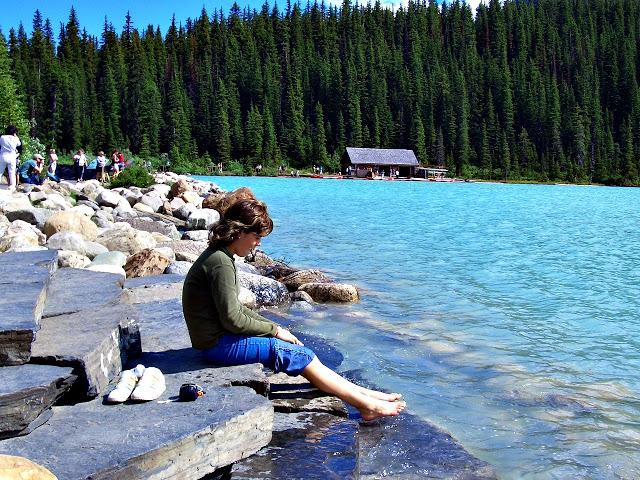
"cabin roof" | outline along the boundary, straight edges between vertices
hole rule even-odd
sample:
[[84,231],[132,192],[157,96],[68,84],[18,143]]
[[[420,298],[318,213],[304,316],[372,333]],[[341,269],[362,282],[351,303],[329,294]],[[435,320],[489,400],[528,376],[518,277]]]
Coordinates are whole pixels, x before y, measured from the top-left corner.
[[363,164],[366,165],[385,165],[418,166],[418,160],[412,150],[398,149],[384,149],[360,148],[346,147],[347,155],[351,163],[355,165]]

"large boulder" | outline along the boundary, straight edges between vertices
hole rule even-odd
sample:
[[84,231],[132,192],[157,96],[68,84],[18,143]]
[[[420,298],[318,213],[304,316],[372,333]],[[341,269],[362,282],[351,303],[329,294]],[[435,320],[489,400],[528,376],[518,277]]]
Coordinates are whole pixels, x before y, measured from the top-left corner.
[[131,255],[145,249],[156,247],[156,242],[150,232],[138,231],[126,223],[119,222],[114,224],[112,228],[104,232],[97,237],[96,241],[106,247],[110,252],[114,250],[124,252]]
[[127,260],[127,256],[125,253],[117,251],[108,252],[102,253],[94,258],[91,265],[112,265],[116,266],[121,267],[125,265]]
[[194,212],[198,210],[196,206],[192,204],[186,203],[173,211],[173,215],[178,218],[183,220],[187,220]]
[[166,268],[164,272],[166,274],[171,274],[186,275],[190,269],[193,263],[185,261],[172,261]]
[[191,229],[209,229],[213,225],[220,221],[220,214],[217,210],[209,209],[197,209],[191,213],[187,220],[187,227]]
[[167,184],[157,183],[141,191],[145,194],[149,193],[154,194],[158,194],[159,196],[166,197],[168,196],[171,190],[171,186]]
[[96,242],[89,241],[85,241],[85,247],[84,254],[91,259],[92,259],[101,254],[108,252],[108,249],[103,245]]
[[357,289],[353,285],[333,283],[308,283],[300,286],[299,290],[306,292],[312,297],[314,301],[321,302],[351,303],[359,301],[359,295]]
[[130,278],[157,275],[162,274],[170,263],[171,260],[157,251],[149,248],[142,250],[128,258],[127,262],[124,267],[127,277]]
[[13,193],[7,190],[0,190],[0,211],[4,212],[5,214],[13,210],[21,210],[33,207],[27,195],[22,194],[18,193]]
[[76,212],[66,211],[62,211],[54,214],[45,222],[43,231],[48,238],[59,231],[70,231],[79,233],[86,239],[94,241],[98,234],[98,228],[91,220],[84,215]]
[[170,191],[168,195],[169,198],[173,198],[181,196],[184,193],[193,189],[186,180],[182,179],[176,182],[171,186]]
[[99,193],[95,201],[101,206],[116,207],[119,203],[122,198],[119,194],[113,191],[105,189]]
[[3,227],[4,232],[0,238],[0,252],[8,251],[12,252],[29,251],[42,249],[46,239],[44,235],[34,226],[22,220],[15,220],[5,230]]
[[209,230],[190,230],[185,232],[182,236],[182,240],[203,241],[207,242],[209,237]]
[[84,255],[85,249],[85,240],[79,233],[71,231],[61,231],[54,234],[48,239],[47,244],[48,248],[55,250],[62,250],[73,251]]
[[82,269],[87,267],[92,261],[86,256],[82,254],[75,251],[67,250],[60,250],[58,253],[58,266],[61,268],[69,268]]
[[40,208],[45,208],[56,211],[62,211],[70,209],[72,206],[71,202],[61,195],[57,193],[50,193],[46,199],[39,203]]
[[225,194],[211,194],[204,198],[202,205],[202,208],[207,208],[212,209],[219,210],[219,206],[221,201],[225,198]]
[[24,457],[9,455],[0,455],[0,478],[7,480],[57,480],[56,476],[52,474],[49,470]]
[[238,293],[238,299],[242,305],[252,309],[257,307],[257,300],[256,296],[252,291],[247,288],[240,286]]
[[[182,254],[194,255],[196,258],[208,247],[208,242],[193,241],[185,240],[179,240],[160,244],[157,245],[161,247],[167,246],[171,248],[175,252],[177,260],[180,260],[179,255]],[[189,261],[186,257],[183,259]]]
[[156,232],[160,233],[166,236],[171,240],[178,240],[182,237],[174,224],[156,220],[146,217],[137,217],[133,218],[129,218],[123,219],[123,222],[130,224],[133,228],[151,233]]
[[28,196],[29,200],[34,204],[36,204],[46,199],[47,198],[47,194],[45,192],[41,191],[33,191],[28,194]]
[[35,225],[40,229],[42,229],[47,220],[53,215],[53,211],[47,209],[30,207],[30,208],[21,209],[9,211],[5,214],[9,221],[22,220],[33,225]]
[[89,206],[85,205],[76,205],[70,209],[70,211],[82,214],[90,218],[94,215],[94,209]]
[[173,211],[177,210],[186,204],[181,198],[177,197],[172,199],[169,203],[170,210],[173,212]]
[[239,271],[237,274],[240,285],[252,291],[256,297],[257,304],[261,306],[274,306],[283,304],[290,301],[289,293],[285,285],[275,280],[265,277]]
[[133,210],[143,213],[155,213],[154,209],[152,207],[141,202],[138,202],[140,203],[136,203],[133,207]]
[[299,270],[279,280],[285,284],[290,291],[295,291],[302,285],[306,283],[330,283],[331,279],[322,272],[318,270]]
[[182,194],[180,198],[181,198],[187,203],[195,205],[196,207],[200,207],[202,203],[203,199],[197,192],[191,191],[187,191]]
[[158,212],[163,204],[163,199],[160,195],[155,195],[148,193],[141,197],[138,203],[141,203],[148,206],[152,208],[153,212]]

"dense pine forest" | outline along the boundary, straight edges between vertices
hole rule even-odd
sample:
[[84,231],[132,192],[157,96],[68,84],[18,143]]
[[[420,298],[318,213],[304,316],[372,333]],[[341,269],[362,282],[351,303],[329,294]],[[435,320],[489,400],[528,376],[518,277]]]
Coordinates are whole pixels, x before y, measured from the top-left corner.
[[[459,176],[500,179],[638,184],[640,165],[640,52],[640,2],[633,0],[492,0],[473,12],[465,3],[413,3],[394,12],[377,4],[362,6],[345,1],[340,9],[316,3],[286,5],[284,9],[266,4],[258,11],[234,6],[229,13],[201,11],[199,17],[180,26],[174,21],[166,33],[152,26],[140,29],[128,15],[120,32],[106,19],[100,39],[83,30],[73,9],[56,38],[52,24],[36,11],[30,38],[21,25],[0,39],[0,120],[28,119],[33,144],[70,151],[81,146],[91,152],[123,147],[143,158],[167,158],[174,170],[198,173],[214,162],[249,172],[260,163],[268,173],[284,163],[296,169],[313,164],[336,170],[345,146],[412,148],[422,164],[445,166]],[[19,93],[14,103],[7,93],[12,89]]]

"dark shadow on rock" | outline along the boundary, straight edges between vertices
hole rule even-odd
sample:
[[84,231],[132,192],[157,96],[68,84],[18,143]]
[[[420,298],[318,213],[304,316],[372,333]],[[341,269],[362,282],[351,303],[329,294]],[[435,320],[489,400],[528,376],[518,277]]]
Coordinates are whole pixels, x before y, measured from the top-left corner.
[[198,351],[192,348],[182,348],[184,349],[170,350],[159,352],[145,352],[139,357],[128,362],[127,368],[134,368],[137,364],[141,364],[147,367],[153,366],[158,368],[165,374],[173,374],[187,372],[191,372],[208,368],[212,368],[211,364],[206,362]]

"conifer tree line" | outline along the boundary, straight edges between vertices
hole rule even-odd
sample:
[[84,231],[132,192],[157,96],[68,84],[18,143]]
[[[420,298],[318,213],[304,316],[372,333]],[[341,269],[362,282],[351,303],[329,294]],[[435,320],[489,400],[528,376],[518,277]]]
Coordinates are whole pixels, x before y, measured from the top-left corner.
[[414,2],[394,12],[377,4],[361,6],[345,0],[341,8],[314,3],[288,5],[283,10],[265,3],[259,11],[234,5],[228,13],[202,11],[199,17],[177,26],[175,18],[166,34],[151,26],[138,30],[129,14],[120,33],[106,19],[100,39],[82,30],[74,9],[56,39],[50,22],[35,11],[32,36],[28,37],[22,25],[0,41],[0,50],[8,51],[10,68],[27,119],[34,119],[31,134],[47,145],[63,150],[127,148],[143,157],[155,157],[166,151],[174,167],[196,173],[212,163],[240,162],[248,172],[257,164],[273,168],[285,162],[296,169],[313,164],[336,170],[346,146],[413,149],[422,164],[445,166],[458,176],[637,184],[640,170],[640,52],[640,2],[633,0],[493,0],[479,6],[474,15],[465,3]]

